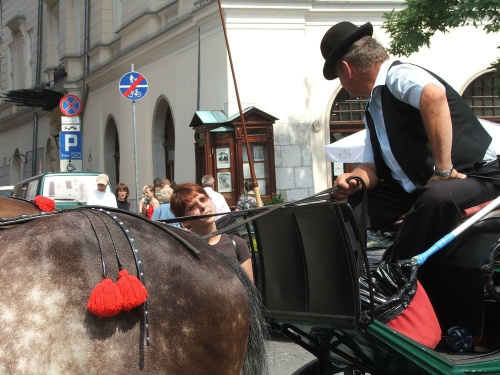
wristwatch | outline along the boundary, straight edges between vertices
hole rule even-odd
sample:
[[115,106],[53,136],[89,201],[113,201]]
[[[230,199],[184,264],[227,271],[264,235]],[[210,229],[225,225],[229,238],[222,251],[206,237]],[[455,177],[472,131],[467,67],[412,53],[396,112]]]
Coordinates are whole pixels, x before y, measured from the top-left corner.
[[433,174],[439,177],[449,177],[453,171],[454,167],[453,166],[453,164],[449,170],[440,171],[442,170],[437,170],[435,166],[434,167]]

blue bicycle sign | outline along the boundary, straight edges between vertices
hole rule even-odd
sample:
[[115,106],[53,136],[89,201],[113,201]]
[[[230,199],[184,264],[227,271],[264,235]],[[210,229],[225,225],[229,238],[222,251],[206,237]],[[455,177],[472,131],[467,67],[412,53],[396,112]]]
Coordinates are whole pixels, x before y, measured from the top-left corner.
[[147,80],[141,73],[135,72],[128,72],[121,77],[119,84],[119,89],[122,96],[127,99],[134,101],[142,99],[146,94],[148,90],[148,84]]

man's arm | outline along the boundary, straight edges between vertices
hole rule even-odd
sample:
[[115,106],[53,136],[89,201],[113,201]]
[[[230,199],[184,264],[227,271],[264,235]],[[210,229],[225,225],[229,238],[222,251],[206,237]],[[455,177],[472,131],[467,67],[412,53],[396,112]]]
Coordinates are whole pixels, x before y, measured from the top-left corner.
[[334,186],[339,186],[341,190],[332,192],[333,197],[337,199],[342,201],[347,200],[348,197],[357,191],[360,187],[356,181],[352,180],[348,182],[346,181],[349,177],[354,176],[360,177],[365,183],[368,189],[374,188],[379,182],[376,169],[374,163],[363,163],[357,167],[351,172],[342,174],[338,176],[334,183]]
[[[449,170],[452,166],[451,154],[453,134],[451,116],[446,96],[445,90],[441,87],[430,82],[423,88],[420,99],[420,109],[425,128],[429,141],[436,169],[442,171]],[[430,180],[454,178],[459,179],[463,179],[467,177],[454,169],[449,177],[444,177],[432,176]]]

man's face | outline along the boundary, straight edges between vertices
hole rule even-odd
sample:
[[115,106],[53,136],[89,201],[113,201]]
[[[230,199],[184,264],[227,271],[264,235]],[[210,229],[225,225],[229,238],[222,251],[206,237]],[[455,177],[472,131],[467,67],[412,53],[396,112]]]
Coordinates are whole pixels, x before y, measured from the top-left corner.
[[106,190],[107,185],[105,184],[100,183],[96,185],[98,186],[97,187],[99,191],[103,192],[107,191]]
[[337,75],[343,88],[352,96],[367,95],[362,93],[362,82],[365,78],[360,71],[347,64],[347,63],[343,61],[335,66],[335,72]]

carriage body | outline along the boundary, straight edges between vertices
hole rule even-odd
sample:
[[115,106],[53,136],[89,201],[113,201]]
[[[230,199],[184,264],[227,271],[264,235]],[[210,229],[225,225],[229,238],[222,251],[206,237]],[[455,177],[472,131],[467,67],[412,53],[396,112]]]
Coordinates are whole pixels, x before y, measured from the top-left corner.
[[[361,313],[358,278],[368,266],[361,241],[361,237],[349,205],[345,203],[321,201],[302,205],[284,207],[254,220],[252,231],[247,231],[250,244],[254,245],[256,280],[261,287],[263,302],[269,313],[269,322],[272,328],[286,336],[316,356],[316,360],[300,369],[295,374],[322,374],[351,373],[355,370],[372,374],[467,374],[471,373],[500,374],[500,351],[483,354],[472,353],[456,354],[442,349],[432,350],[395,331],[381,322],[368,318]],[[238,215],[256,216],[261,210],[252,210]]]

